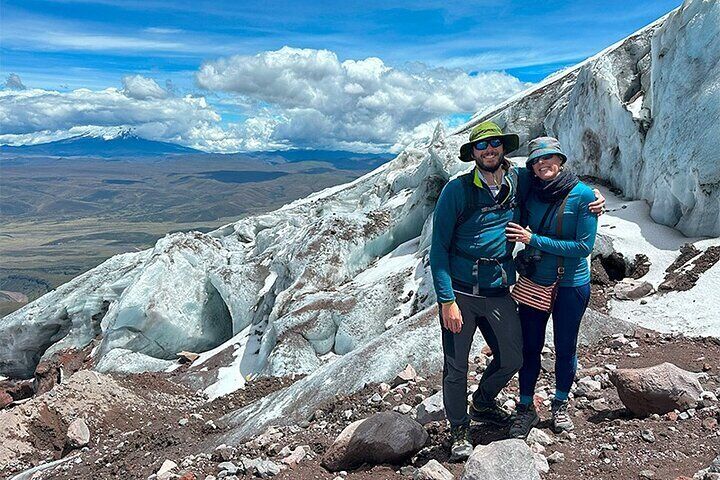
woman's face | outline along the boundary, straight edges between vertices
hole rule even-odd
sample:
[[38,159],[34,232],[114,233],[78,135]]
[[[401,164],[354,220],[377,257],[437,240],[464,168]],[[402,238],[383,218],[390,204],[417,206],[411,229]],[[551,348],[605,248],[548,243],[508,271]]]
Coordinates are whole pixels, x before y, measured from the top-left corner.
[[544,181],[548,181],[553,179],[557,176],[561,169],[562,163],[562,158],[555,154],[540,156],[532,166],[534,172],[537,177]]

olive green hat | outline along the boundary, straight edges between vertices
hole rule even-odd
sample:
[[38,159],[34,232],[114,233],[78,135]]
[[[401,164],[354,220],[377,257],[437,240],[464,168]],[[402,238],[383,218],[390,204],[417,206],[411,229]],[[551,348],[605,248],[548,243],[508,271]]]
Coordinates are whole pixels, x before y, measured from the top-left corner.
[[472,154],[473,144],[481,140],[489,138],[501,138],[504,146],[504,153],[507,154],[519,148],[519,135],[512,133],[504,134],[498,125],[490,121],[485,121],[475,126],[472,130],[468,142],[462,145],[460,149],[460,160],[466,162],[470,162],[474,161]]

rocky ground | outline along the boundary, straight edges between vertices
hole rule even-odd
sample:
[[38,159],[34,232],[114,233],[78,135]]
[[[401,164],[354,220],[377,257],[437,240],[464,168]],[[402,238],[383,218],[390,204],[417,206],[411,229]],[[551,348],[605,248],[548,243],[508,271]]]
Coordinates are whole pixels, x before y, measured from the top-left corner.
[[[28,467],[61,459],[69,460],[32,478],[69,479],[126,478],[192,478],[273,476],[278,479],[375,479],[412,478],[416,469],[434,458],[459,478],[465,465],[448,463],[448,432],[443,420],[424,425],[430,437],[421,451],[400,465],[365,465],[351,471],[331,473],[321,466],[322,456],[346,426],[379,411],[394,411],[415,417],[418,405],[440,389],[440,373],[393,385],[371,385],[352,396],[337,398],[316,411],[312,418],[297,425],[271,429],[246,444],[216,447],[223,429],[221,416],[291,383],[292,379],[259,379],[249,383],[246,389],[211,402],[178,382],[182,375],[182,369],[171,374],[103,375],[83,369],[45,394],[2,411],[0,462],[7,466],[2,476],[8,477]],[[713,339],[695,339],[643,331],[630,338],[610,338],[580,352],[576,394],[572,411],[577,428],[572,435],[557,436],[548,429],[549,396],[552,392],[553,351],[547,349],[536,400],[544,421],[531,437],[530,446],[550,461],[546,479],[596,478],[601,479],[642,478],[673,479],[691,476],[708,465],[720,452],[719,405],[715,397],[720,396],[720,342]],[[703,389],[710,392],[695,409],[641,418],[633,416],[624,406],[607,375],[614,369],[646,367],[669,361],[691,372],[700,372]],[[507,430],[476,425],[471,429],[474,443],[484,445],[507,437]],[[90,438],[85,447],[82,438],[71,443],[67,437],[68,424],[77,417],[85,420]],[[488,358],[480,355],[471,364],[470,390],[475,386]],[[517,384],[514,380],[500,400],[511,409],[517,394]],[[164,465],[171,470],[156,475]]]

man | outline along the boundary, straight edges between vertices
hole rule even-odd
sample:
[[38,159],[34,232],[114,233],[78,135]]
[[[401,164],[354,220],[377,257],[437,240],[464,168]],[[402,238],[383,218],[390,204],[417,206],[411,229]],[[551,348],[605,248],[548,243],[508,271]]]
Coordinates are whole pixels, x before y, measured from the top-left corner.
[[[443,399],[446,415],[451,427],[451,461],[465,460],[472,451],[469,433],[470,420],[503,426],[510,422],[510,414],[497,405],[495,398],[522,366],[522,334],[516,304],[510,296],[509,287],[514,284],[516,275],[512,257],[513,244],[507,241],[505,229],[509,222],[519,223],[520,212],[519,205],[530,190],[530,175],[526,169],[513,166],[504,156],[520,147],[518,134],[505,134],[494,122],[483,122],[472,129],[469,141],[460,148],[460,160],[475,163],[476,169],[451,181],[441,191],[434,213],[430,261],[435,289],[439,303],[444,357],[443,380]],[[469,352],[476,327],[480,330],[487,344],[493,350],[492,360],[485,370],[468,408],[466,400]],[[599,212],[604,204],[603,198],[591,204],[591,211]]]

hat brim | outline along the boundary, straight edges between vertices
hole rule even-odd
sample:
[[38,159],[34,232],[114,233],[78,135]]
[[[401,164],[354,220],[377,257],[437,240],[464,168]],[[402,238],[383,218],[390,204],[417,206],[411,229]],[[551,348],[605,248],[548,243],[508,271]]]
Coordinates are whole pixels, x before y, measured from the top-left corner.
[[[489,136],[485,138],[501,138],[503,142],[504,153],[507,154],[516,150],[519,148],[519,137],[517,134],[509,133],[510,134],[494,135]],[[473,144],[483,139],[477,139],[473,141],[463,144],[460,148],[460,160],[464,162],[473,162],[474,160],[473,155],[472,157]]]
[[546,148],[540,149],[534,151],[530,154],[526,160],[526,163],[531,163],[537,158],[545,155],[556,154],[562,158],[563,163],[567,161],[566,155],[560,150],[556,148]]

